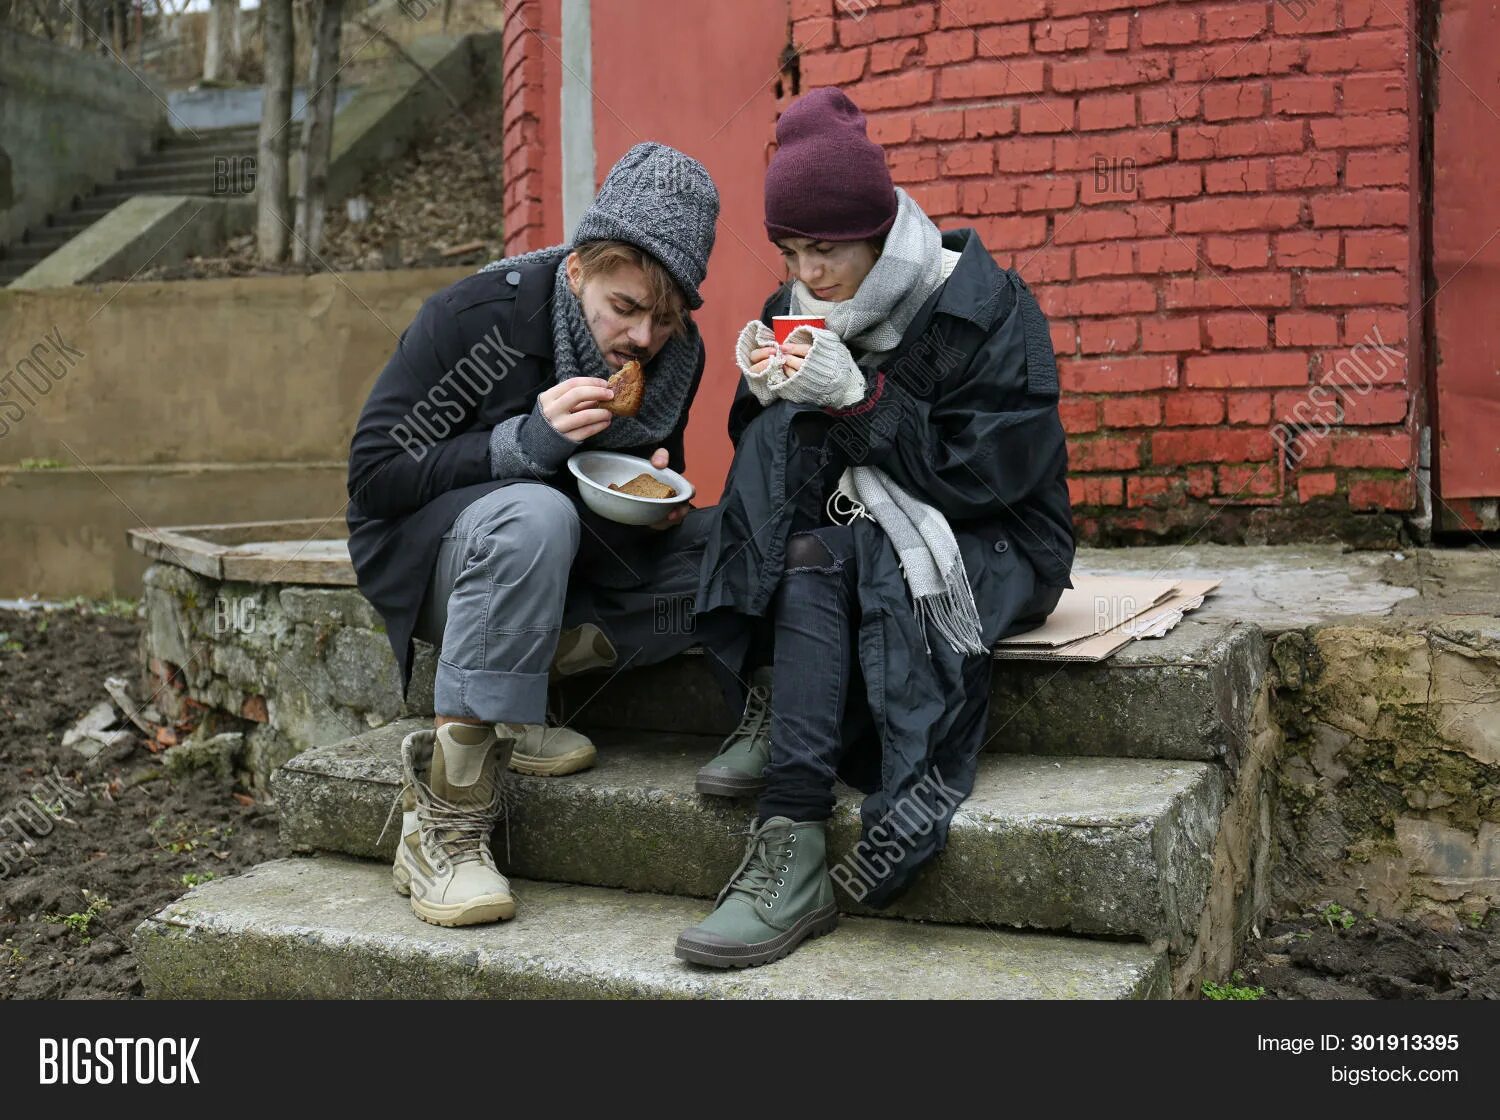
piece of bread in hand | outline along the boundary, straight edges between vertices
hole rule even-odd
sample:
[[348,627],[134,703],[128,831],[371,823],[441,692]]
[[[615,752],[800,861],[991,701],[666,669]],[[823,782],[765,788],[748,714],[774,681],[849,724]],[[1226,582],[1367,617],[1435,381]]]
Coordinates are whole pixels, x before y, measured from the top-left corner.
[[650,498],[671,498],[677,494],[674,488],[656,479],[648,473],[642,472],[624,484],[609,484],[609,489],[635,496]]
[[644,390],[644,377],[639,361],[631,360],[618,371],[607,379],[607,385],[615,392],[612,399],[600,402],[600,406],[614,415],[627,416],[634,416],[639,412],[643,402]]

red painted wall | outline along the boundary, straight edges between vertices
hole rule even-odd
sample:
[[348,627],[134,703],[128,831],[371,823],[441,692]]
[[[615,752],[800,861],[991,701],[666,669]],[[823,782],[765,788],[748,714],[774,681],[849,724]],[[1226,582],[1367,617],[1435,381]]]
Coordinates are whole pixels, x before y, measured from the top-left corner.
[[[1070,436],[1073,493],[1082,536],[1200,524],[1210,506],[1290,506],[1328,496],[1357,510],[1410,509],[1414,503],[1415,429],[1420,408],[1408,320],[1421,304],[1412,183],[1415,143],[1411,0],[1243,0],[1229,3],[1138,0],[797,0],[736,4],[622,1],[594,5],[596,88],[638,92],[622,122],[598,112],[600,174],[635,131],[674,142],[707,161],[728,202],[704,318],[712,383],[690,430],[693,456],[713,455],[732,381],[726,356],[733,334],[772,283],[759,224],[759,173],[777,113],[797,90],[839,84],[865,109],[895,177],[943,227],[975,226],[997,259],[1032,282],[1051,318],[1065,391],[1061,412]],[[766,87],[735,119],[736,143],[701,137],[725,87],[749,73]],[[774,101],[774,62],[761,60],[775,42],[794,44],[798,58]],[[1293,419],[1309,432],[1285,455],[1277,439]]]

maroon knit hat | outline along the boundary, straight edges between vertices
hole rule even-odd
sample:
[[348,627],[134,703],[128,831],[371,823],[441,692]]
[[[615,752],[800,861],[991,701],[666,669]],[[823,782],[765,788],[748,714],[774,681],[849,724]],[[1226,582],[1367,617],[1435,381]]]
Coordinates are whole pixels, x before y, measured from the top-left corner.
[[885,234],[896,221],[898,201],[882,148],[867,138],[865,116],[841,89],[820,88],[803,95],[782,114],[775,129],[778,147],[767,169],[765,185],[765,224],[769,238],[802,237],[831,241],[855,241]]

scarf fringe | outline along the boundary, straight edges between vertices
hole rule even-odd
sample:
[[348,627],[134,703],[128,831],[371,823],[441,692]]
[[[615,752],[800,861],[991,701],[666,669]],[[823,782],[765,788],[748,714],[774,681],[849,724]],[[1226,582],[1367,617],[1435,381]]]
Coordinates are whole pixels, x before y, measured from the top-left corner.
[[947,641],[956,653],[975,655],[989,653],[982,641],[982,625],[961,556],[945,576],[946,589],[941,593],[917,598],[914,603],[914,609],[926,643],[926,651],[930,654],[932,649],[926,633],[929,622]]

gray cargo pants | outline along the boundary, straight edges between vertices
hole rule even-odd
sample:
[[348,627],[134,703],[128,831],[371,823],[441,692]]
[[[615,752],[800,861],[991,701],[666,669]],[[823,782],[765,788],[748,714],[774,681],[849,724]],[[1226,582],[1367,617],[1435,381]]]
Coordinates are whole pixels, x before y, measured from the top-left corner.
[[627,566],[638,585],[624,589],[599,585],[589,580],[590,552],[605,561],[618,560],[618,552],[584,522],[569,496],[543,483],[524,482],[493,490],[465,508],[445,534],[416,625],[416,636],[439,648],[434,700],[437,714],[493,722],[541,724],[545,722],[549,676],[561,631],[593,622],[615,649],[615,670],[653,664],[696,644],[693,607],[709,510],[691,510],[683,522],[669,530],[632,529],[628,532],[647,535],[649,562],[634,556]]

